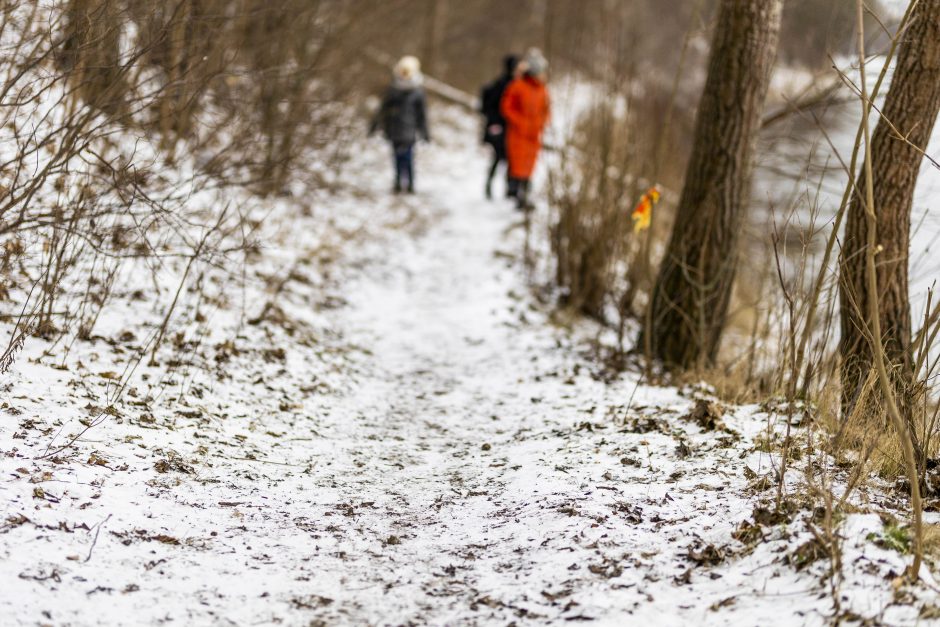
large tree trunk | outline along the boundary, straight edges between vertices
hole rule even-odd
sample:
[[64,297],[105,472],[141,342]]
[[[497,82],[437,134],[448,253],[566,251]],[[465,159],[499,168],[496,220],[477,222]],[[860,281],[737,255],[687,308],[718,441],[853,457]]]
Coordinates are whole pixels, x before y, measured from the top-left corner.
[[714,360],[726,318],[737,262],[737,242],[750,192],[751,158],[776,49],[782,5],[782,0],[722,0],[711,50],[707,80],[697,113],[695,137],[673,232],[658,275],[640,343],[650,358],[659,359],[669,368],[688,369]]
[[912,21],[899,48],[897,63],[879,121],[871,139],[872,178],[877,243],[877,294],[871,294],[866,284],[865,253],[868,230],[862,193],[867,183],[863,166],[849,208],[840,262],[841,354],[842,410],[847,415],[854,406],[872,367],[871,344],[866,332],[871,326],[868,313],[872,298],[878,300],[882,340],[898,389],[898,403],[907,420],[911,420],[914,373],[911,352],[911,318],[908,281],[909,242],[912,200],[923,155],[940,108],[940,2],[921,0],[912,13]]

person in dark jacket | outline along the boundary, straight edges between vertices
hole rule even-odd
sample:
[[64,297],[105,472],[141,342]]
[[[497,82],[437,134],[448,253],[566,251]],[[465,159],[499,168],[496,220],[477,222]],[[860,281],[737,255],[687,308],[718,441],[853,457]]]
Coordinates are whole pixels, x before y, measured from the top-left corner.
[[372,122],[370,129],[370,135],[380,128],[393,147],[395,171],[394,193],[400,193],[404,186],[409,193],[414,193],[414,171],[413,162],[414,146],[418,139],[429,140],[426,112],[426,99],[422,85],[423,81],[419,60],[412,56],[405,56],[395,65],[392,82],[385,94],[380,108]]
[[[487,198],[492,198],[492,181],[500,163],[506,161],[505,131],[506,127],[506,122],[500,109],[500,105],[504,91],[510,82],[514,79],[518,64],[518,57],[514,55],[507,55],[504,59],[504,71],[502,75],[490,83],[484,86],[481,93],[481,110],[485,123],[483,142],[490,145],[493,150],[493,160],[486,179],[485,192]],[[507,196],[515,196],[514,180],[509,177],[507,167]]]

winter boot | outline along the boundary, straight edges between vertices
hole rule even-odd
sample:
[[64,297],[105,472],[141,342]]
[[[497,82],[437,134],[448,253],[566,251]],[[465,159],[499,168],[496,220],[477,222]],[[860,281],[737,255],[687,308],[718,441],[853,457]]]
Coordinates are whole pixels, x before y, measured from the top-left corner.
[[518,180],[517,184],[516,195],[517,203],[516,208],[521,211],[532,211],[535,207],[529,200],[529,180]]

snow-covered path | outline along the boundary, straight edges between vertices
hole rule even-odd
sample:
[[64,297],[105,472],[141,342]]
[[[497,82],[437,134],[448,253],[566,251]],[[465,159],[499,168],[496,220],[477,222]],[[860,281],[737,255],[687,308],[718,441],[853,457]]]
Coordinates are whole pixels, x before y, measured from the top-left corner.
[[[768,542],[749,552],[730,535],[760,502],[751,480],[770,471],[768,456],[750,445],[762,425],[754,407],[725,415],[723,424],[700,424],[685,417],[695,400],[674,389],[637,386],[635,374],[608,385],[595,376],[569,333],[553,327],[548,312],[532,304],[518,260],[522,245],[519,215],[506,203],[480,199],[484,154],[459,135],[420,153],[418,196],[387,198],[376,182],[374,212],[397,227],[361,246],[341,288],[347,304],[326,314],[349,353],[329,392],[310,381],[324,344],[295,342],[277,364],[256,363],[185,412],[163,409],[142,424],[130,419],[97,426],[67,460],[36,460],[52,437],[41,429],[3,427],[0,542],[0,614],[3,624],[210,624],[369,625],[551,623],[590,619],[599,624],[817,624],[832,607],[813,577],[798,574],[773,553],[783,548]],[[62,402],[19,396],[15,415],[40,422]],[[52,399],[67,384],[46,366],[32,365],[22,375],[47,379]],[[876,615],[885,601],[856,586],[857,604]],[[364,159],[371,169],[384,167],[384,153]],[[167,414],[167,430],[147,430]],[[806,537],[806,530],[793,528],[790,543]]]
[[[632,388],[626,385],[609,388],[583,371],[584,362],[547,323],[545,315],[531,307],[513,255],[521,251],[519,217],[507,203],[480,201],[478,186],[482,161],[438,149],[420,196],[393,201],[410,207],[422,225],[415,236],[395,241],[388,254],[348,286],[349,308],[342,312],[346,334],[369,348],[368,373],[334,411],[345,417],[322,430],[331,458],[305,489],[317,506],[304,518],[323,531],[309,591],[334,601],[322,613],[375,624],[478,622],[482,620],[606,618],[616,624],[638,604],[650,605],[652,581],[684,573],[689,541],[675,547],[668,529],[688,519],[681,511],[697,512],[699,533],[727,527],[750,512],[738,501],[730,512],[718,502],[731,470],[714,464],[684,478],[703,487],[694,495],[676,496],[675,440],[653,424],[640,435],[619,436]],[[689,405],[673,392],[645,388],[632,400],[637,407]],[[650,455],[659,455],[652,469],[646,467]]]

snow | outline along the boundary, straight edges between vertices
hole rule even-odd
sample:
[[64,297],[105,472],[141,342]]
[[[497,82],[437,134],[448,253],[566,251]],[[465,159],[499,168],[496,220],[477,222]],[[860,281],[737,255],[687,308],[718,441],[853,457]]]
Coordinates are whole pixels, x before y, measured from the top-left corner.
[[[809,540],[812,506],[760,527],[767,541],[750,546],[731,537],[774,493],[755,486],[755,477],[772,477],[780,460],[760,447],[759,439],[777,431],[780,420],[757,406],[728,408],[720,424],[702,424],[686,416],[708,391],[649,386],[633,371],[609,382],[590,359],[591,342],[604,332],[585,323],[568,329],[531,296],[521,261],[526,224],[508,202],[481,200],[487,155],[476,143],[475,122],[451,109],[438,111],[434,145],[417,148],[418,195],[397,197],[387,194],[388,148],[363,139],[346,171],[361,187],[273,203],[262,234],[265,248],[247,264],[242,284],[222,272],[220,291],[241,292],[214,308],[207,323],[180,329],[184,342],[205,335],[181,369],[143,364],[127,378],[129,393],[114,405],[116,376],[132,363],[134,340],[116,340],[126,329],[142,337],[161,316],[125,296],[145,275],[129,269],[116,306],[98,325],[95,340],[75,343],[66,357],[31,339],[0,384],[5,392],[0,423],[0,613],[5,624],[536,624],[589,620],[597,624],[823,625],[835,617],[824,558],[799,571],[784,559]],[[910,600],[901,603],[884,577],[902,572],[907,558],[867,540],[883,528],[865,500],[889,507],[887,496],[863,492],[842,529],[844,578],[836,591],[842,608],[885,625],[916,623],[924,590],[906,590]],[[277,300],[282,322],[244,323],[270,296],[265,278],[293,267],[296,273]],[[803,484],[798,463],[786,485],[797,502]],[[90,419],[97,421],[75,444],[49,457]]]

